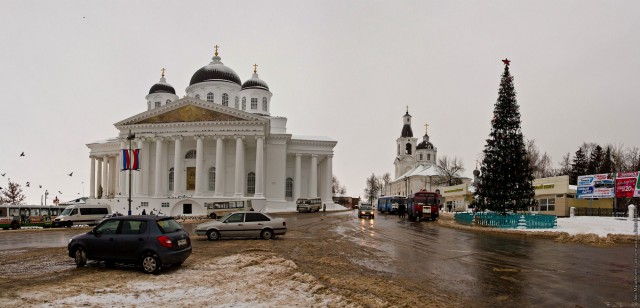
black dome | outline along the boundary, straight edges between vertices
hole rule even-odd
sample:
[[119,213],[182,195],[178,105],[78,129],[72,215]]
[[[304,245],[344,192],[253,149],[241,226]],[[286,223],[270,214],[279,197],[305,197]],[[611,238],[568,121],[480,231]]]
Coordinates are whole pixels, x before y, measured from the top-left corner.
[[241,88],[242,90],[254,88],[265,90],[269,91],[269,88],[267,84],[263,80],[256,78],[252,78],[243,83]]
[[158,93],[170,93],[175,95],[176,94],[175,90],[171,85],[164,83],[156,83],[150,88],[149,93],[149,94]]
[[223,81],[235,83],[241,86],[241,81],[238,75],[231,68],[227,67],[221,63],[213,63],[199,69],[199,70],[195,72],[190,81],[190,85],[192,85],[203,82],[212,81]]
[[416,150],[427,149],[433,149],[433,144],[429,142],[424,141],[422,142],[416,146]]

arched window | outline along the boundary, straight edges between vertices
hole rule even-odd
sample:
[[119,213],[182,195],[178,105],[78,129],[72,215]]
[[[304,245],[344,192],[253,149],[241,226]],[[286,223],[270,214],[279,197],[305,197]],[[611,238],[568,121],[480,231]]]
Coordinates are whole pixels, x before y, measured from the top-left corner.
[[262,109],[263,111],[267,111],[267,98],[265,97],[263,97],[262,102]]
[[169,171],[169,180],[168,178],[169,191],[173,191],[174,189],[174,168],[170,168]]
[[200,99],[200,95],[198,94],[196,94],[195,97],[196,99]]
[[168,99],[166,100],[166,104],[168,104],[172,101],[169,99]]
[[161,102],[160,101],[156,101],[155,103],[155,107],[160,107],[161,106]]
[[258,99],[256,98],[251,98],[251,109],[253,110],[257,110]]
[[246,97],[243,97],[242,100],[242,110],[246,110]]
[[186,153],[185,158],[186,159],[195,159],[196,157],[196,150],[190,150]]
[[285,197],[290,198],[294,197],[293,196],[293,179],[289,177],[289,178],[286,179],[286,184]]
[[427,160],[431,160],[431,155],[429,154],[427,154]]
[[222,105],[224,106],[228,106],[228,94],[226,93],[225,92],[222,96]]
[[254,172],[250,172],[247,177],[247,193],[250,194],[255,194],[255,174]]
[[423,160],[423,155],[421,152],[419,155],[419,160]]
[[207,101],[210,102],[214,102],[214,94],[211,92],[210,91],[207,95]]
[[412,150],[412,147],[410,143],[407,143],[405,149],[405,154],[411,155],[412,153],[411,154]]
[[235,99],[235,108],[238,109],[239,109],[239,97],[236,96]]
[[208,187],[209,191],[214,191],[215,189],[215,183],[216,171],[215,167],[211,167],[209,170],[208,175]]

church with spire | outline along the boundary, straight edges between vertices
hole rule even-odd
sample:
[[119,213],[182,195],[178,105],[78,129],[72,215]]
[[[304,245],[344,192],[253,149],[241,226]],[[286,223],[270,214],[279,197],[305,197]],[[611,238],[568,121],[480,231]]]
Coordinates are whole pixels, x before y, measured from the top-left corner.
[[428,125],[425,123],[425,132],[420,143],[419,139],[414,137],[413,133],[411,120],[412,118],[407,107],[406,112],[402,118],[403,124],[400,136],[396,140],[397,154],[394,161],[395,169],[394,177],[385,190],[385,194],[390,195],[398,195],[405,196],[414,192],[424,189],[428,191],[434,191],[438,187],[439,177],[435,167],[437,160],[437,148],[430,142],[428,132]]
[[[337,140],[327,137],[295,135],[287,131],[287,118],[270,114],[273,94],[267,83],[258,76],[257,63],[253,65],[251,78],[243,82],[233,69],[223,64],[217,46],[211,62],[195,71],[181,99],[168,82],[163,68],[160,81],[152,85],[140,106],[143,111],[114,123],[118,132],[116,136],[87,144],[90,160],[90,195],[87,203],[109,204],[114,212],[127,213],[129,187],[131,187],[133,213],[137,214],[143,211],[170,215],[205,215],[207,203],[235,199],[252,199],[255,209],[269,212],[295,210],[295,201],[299,198],[320,198],[328,207],[332,206],[332,159]],[[127,172],[123,171],[123,149],[128,149],[131,142],[132,147],[140,150],[138,172],[134,170],[130,181]]]

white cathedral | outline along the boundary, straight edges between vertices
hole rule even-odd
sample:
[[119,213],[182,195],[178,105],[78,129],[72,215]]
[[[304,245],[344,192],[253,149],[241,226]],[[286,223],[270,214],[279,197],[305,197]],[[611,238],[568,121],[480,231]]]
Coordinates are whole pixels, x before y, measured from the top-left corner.
[[[272,95],[266,82],[259,78],[255,64],[252,77],[243,83],[236,72],[222,63],[217,46],[212,62],[194,72],[184,97],[179,99],[174,88],[166,82],[163,69],[161,80],[152,86],[146,98],[146,110],[114,124],[119,133],[113,138],[88,144],[91,162],[89,203],[109,204],[114,212],[127,213],[129,187],[132,187],[132,212],[137,215],[143,211],[170,215],[206,215],[205,202],[235,199],[252,199],[256,211],[294,211],[297,198],[321,198],[328,208],[333,205],[331,188],[333,150],[338,141],[325,137],[296,136],[287,132],[287,118],[270,115]],[[129,148],[129,132],[136,135],[131,147],[140,149],[140,171],[133,171],[131,184],[127,171],[122,171],[122,149]]]

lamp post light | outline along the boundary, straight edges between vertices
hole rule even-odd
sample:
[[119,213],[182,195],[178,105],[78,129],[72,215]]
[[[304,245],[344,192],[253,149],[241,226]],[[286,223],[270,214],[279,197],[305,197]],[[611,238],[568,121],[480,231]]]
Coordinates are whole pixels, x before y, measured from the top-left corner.
[[47,203],[47,197],[49,193],[48,194],[48,190],[45,190],[44,197],[44,204],[46,207]]

